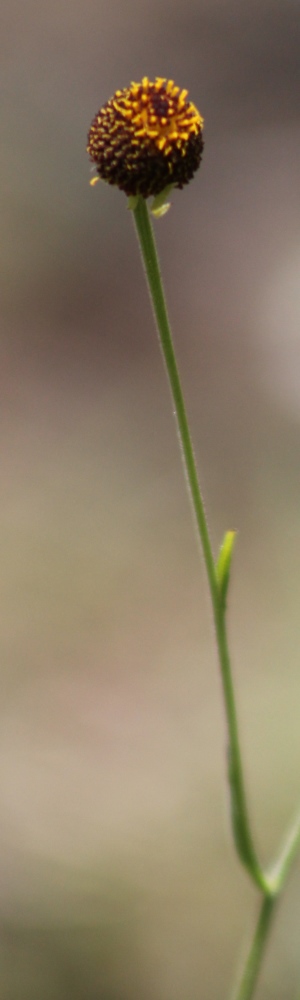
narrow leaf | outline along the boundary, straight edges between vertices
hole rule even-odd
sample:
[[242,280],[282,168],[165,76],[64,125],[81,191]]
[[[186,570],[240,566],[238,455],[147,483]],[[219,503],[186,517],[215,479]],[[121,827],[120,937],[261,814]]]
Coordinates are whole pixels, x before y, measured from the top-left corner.
[[224,536],[216,565],[216,572],[220,595],[223,604],[225,604],[229,582],[232,556],[236,537],[236,531],[227,531]]

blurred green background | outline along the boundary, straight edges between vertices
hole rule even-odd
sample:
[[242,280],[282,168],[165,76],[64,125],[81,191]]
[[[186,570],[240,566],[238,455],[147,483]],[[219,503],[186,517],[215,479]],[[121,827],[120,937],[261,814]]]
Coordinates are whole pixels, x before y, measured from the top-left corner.
[[[171,408],[126,196],[100,183],[92,190],[85,138],[93,115],[116,89],[142,77],[168,76],[187,89],[204,116],[206,147],[200,172],[186,191],[173,193],[171,211],[156,227],[174,332],[215,550],[225,529],[238,529],[230,605],[230,632],[253,824],[262,858],[271,858],[300,796],[299,560],[300,544],[299,420],[300,414],[299,168],[300,164],[300,11],[294,0],[184,0],[72,0],[68,3],[11,0],[1,8],[2,172],[1,477],[1,724],[0,728],[1,846],[1,1000],[215,1000],[226,998],[257,913],[257,897],[235,857],[230,834],[224,774],[226,740],[207,589],[196,545]],[[278,912],[257,995],[258,1000],[294,1000],[300,977],[300,866],[298,862]]]

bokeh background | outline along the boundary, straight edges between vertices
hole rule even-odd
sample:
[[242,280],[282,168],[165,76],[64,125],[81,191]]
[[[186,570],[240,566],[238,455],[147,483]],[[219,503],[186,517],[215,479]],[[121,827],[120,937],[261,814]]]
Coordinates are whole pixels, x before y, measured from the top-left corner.
[[[174,332],[215,550],[226,528],[238,529],[230,603],[230,633],[251,812],[261,857],[270,859],[299,800],[300,780],[300,557],[300,283],[300,108],[300,10],[295,0],[128,0],[10,1],[1,8],[2,175],[1,472],[1,701],[0,756],[1,817],[0,974],[3,1000],[213,1000],[227,997],[257,913],[258,898],[236,860],[230,836],[225,771],[225,729],[209,604],[180,463],[172,413],[126,196],[101,184],[89,187],[90,169],[85,150],[87,129],[96,110],[118,88],[144,76],[166,75],[188,89],[205,118],[206,149],[200,172],[187,190],[173,194],[171,211],[156,227]],[[258,1000],[294,1000],[300,979],[300,867],[298,862],[279,909],[257,993]]]

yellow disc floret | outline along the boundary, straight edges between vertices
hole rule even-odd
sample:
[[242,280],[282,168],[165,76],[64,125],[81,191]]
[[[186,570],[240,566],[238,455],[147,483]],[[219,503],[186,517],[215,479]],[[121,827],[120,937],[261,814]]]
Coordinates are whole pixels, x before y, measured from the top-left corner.
[[200,164],[203,147],[203,119],[194,104],[188,101],[188,90],[182,90],[171,81],[157,77],[153,83],[145,76],[140,83],[131,83],[130,87],[120,90],[99,110],[90,127],[87,150],[101,178],[117,186],[129,196],[141,195],[146,198],[151,195],[157,195],[169,185],[181,188],[191,179]]

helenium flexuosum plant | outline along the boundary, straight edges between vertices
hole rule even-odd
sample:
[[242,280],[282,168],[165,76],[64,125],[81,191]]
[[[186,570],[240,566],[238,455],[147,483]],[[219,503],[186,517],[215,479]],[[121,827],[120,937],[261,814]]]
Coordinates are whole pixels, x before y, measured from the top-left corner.
[[261,905],[257,924],[242,976],[233,994],[235,1000],[249,1000],[253,995],[276,901],[281,891],[300,840],[300,815],[288,833],[278,859],[266,871],[261,865],[254,845],[247,807],[232,674],[227,638],[226,619],[227,597],[235,535],[233,531],[226,531],[217,560],[213,554],[203,502],[163,289],[155,242],[146,199],[154,197],[150,212],[160,217],[168,208],[167,198],[172,188],[183,188],[192,178],[200,165],[203,149],[203,118],[193,103],[188,100],[188,90],[182,90],[171,80],[157,77],[153,83],[146,76],[139,82],[117,91],[95,116],[90,127],[87,150],[99,177],[127,194],[134,219],[176,416],[184,463],[205,564],[212,605],[217,649],[222,681],[228,738],[228,775],[231,803],[232,830],[238,855],[261,894]]

